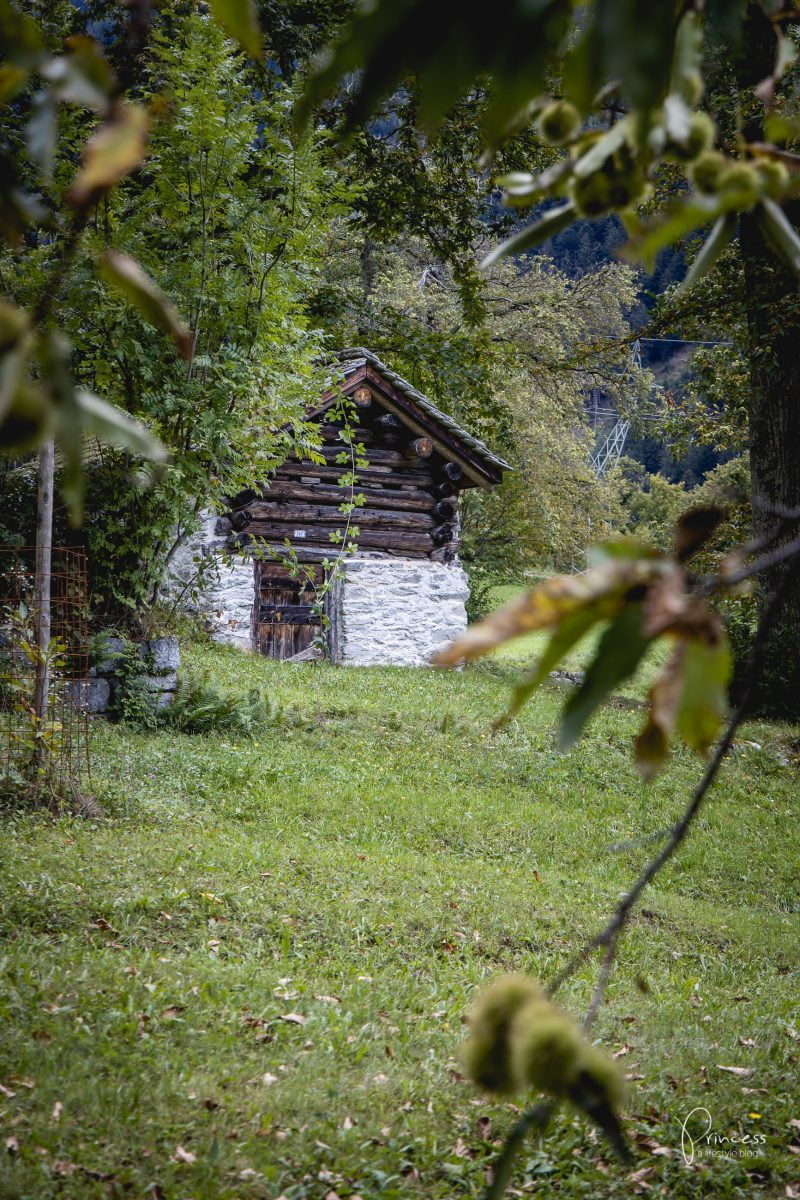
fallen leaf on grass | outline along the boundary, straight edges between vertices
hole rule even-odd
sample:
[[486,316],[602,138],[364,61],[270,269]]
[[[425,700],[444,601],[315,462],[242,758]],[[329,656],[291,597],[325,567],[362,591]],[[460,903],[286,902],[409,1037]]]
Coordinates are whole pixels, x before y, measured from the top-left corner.
[[178,1144],[172,1158],[173,1161],[180,1162],[188,1165],[192,1165],[196,1163],[196,1155]]
[[755,1040],[751,1038],[747,1038],[740,1036],[737,1040],[739,1045],[752,1048],[756,1046]]
[[17,1095],[13,1090],[4,1086],[0,1084],[0,1095],[1,1095],[9,1099],[13,1098]]
[[61,1101],[56,1101],[53,1107],[51,1115],[51,1120],[57,1123],[60,1119],[63,1111],[63,1105]]
[[672,1148],[658,1143],[657,1140],[647,1135],[635,1137],[637,1144],[650,1151],[652,1155],[660,1157],[671,1157],[673,1153]]
[[348,1115],[346,1115],[342,1123],[342,1130],[349,1130],[353,1128],[355,1123],[352,1118]]
[[651,1185],[646,1182],[647,1177],[653,1173],[653,1167],[645,1167],[634,1172],[627,1177],[628,1182],[632,1184],[635,1193],[639,1193],[644,1190],[651,1190]]
[[115,928],[104,918],[99,917],[89,923],[89,927],[112,933],[119,936],[119,931]]
[[74,1174],[78,1169],[78,1165],[67,1160],[54,1160],[51,1165],[51,1173],[56,1176],[65,1177]]
[[162,1012],[161,1016],[165,1019],[176,1019],[179,1015],[185,1011],[185,1006],[181,1005],[172,1005],[165,1008]]
[[340,997],[335,995],[315,994],[314,999],[319,1002],[326,1003],[337,1004],[341,1003]]
[[302,1026],[306,1023],[306,1017],[301,1014],[293,1012],[280,1015],[280,1019],[286,1023]]
[[8,1076],[10,1082],[16,1086],[31,1089],[35,1088],[35,1082],[33,1079],[21,1077],[17,1075]]
[[788,1121],[789,1126],[795,1129],[800,1130],[800,1119],[793,1118]]
[[611,1057],[614,1059],[618,1059],[629,1053],[632,1047],[628,1044],[624,1044],[620,1049],[612,1053]]
[[739,1066],[724,1066],[720,1064],[716,1064],[719,1070],[741,1077],[750,1077],[753,1073],[752,1069]]
[[13,1134],[5,1138],[5,1150],[11,1155],[15,1155],[19,1153],[19,1144],[18,1139]]

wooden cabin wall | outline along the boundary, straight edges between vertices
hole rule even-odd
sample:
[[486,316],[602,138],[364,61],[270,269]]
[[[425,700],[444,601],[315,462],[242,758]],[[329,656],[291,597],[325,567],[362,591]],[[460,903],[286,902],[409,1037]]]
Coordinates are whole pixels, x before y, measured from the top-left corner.
[[[359,411],[360,426],[351,430],[354,441],[363,445],[369,466],[356,469],[355,494],[364,495],[364,505],[353,510],[351,521],[360,531],[356,540],[360,550],[450,562],[457,551],[457,504],[459,488],[466,483],[457,464],[445,461],[408,428],[372,401],[369,411]],[[337,547],[328,534],[346,529],[347,517],[338,507],[350,500],[350,488],[338,486],[337,480],[351,469],[349,461],[343,465],[337,459],[350,449],[337,437],[343,424],[326,421],[322,426],[324,465],[292,457],[278,469],[262,496],[237,497],[240,506],[230,517],[240,540],[262,539],[280,552],[287,537],[301,560],[316,560],[336,554]]]

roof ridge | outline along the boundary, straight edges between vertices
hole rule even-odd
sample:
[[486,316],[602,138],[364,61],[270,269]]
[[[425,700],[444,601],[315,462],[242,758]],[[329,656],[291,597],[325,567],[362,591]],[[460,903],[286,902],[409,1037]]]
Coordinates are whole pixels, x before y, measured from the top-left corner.
[[337,352],[336,357],[341,362],[351,362],[356,359],[361,359],[370,364],[403,392],[415,401],[422,411],[442,425],[469,447],[487,461],[504,470],[513,470],[510,464],[490,450],[488,446],[458,423],[455,419],[440,409],[436,404],[380,359],[376,353],[364,347],[349,347]]

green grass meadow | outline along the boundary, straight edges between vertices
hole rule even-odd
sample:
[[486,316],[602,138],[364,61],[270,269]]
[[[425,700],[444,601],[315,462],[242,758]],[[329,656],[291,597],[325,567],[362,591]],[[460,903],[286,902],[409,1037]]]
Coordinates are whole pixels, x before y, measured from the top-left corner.
[[[254,741],[134,731],[95,723],[93,791],[108,814],[102,822],[6,815],[0,852],[0,1197],[4,1200],[127,1198],[134,1200],[322,1200],[477,1197],[516,1107],[477,1093],[458,1070],[463,1015],[477,989],[501,972],[523,969],[547,979],[604,919],[686,801],[701,764],[681,749],[656,784],[643,786],[631,761],[631,741],[641,720],[639,684],[600,710],[579,748],[559,754],[555,734],[563,686],[545,686],[507,731],[489,732],[518,671],[520,648],[460,672],[283,665],[221,649],[193,647],[183,657],[227,688],[265,687],[275,718]],[[626,1118],[636,1162],[623,1168],[587,1122],[564,1110],[541,1141],[531,1141],[519,1161],[514,1194],[568,1197],[779,1197],[800,1195],[798,828],[796,744],[785,726],[748,725],[686,845],[649,891],[624,940],[594,1032],[630,1076]],[[696,1107],[706,1107],[719,1135],[765,1135],[757,1154],[683,1162],[680,1123]],[[595,971],[586,966],[559,996],[579,1016],[591,995]]]

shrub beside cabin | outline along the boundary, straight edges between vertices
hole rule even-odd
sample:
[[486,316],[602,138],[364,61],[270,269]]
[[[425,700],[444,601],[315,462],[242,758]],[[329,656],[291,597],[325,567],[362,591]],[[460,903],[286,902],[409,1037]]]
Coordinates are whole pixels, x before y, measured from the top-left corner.
[[[324,635],[331,660],[336,663],[419,665],[466,627],[467,579],[459,560],[459,494],[467,488],[496,486],[511,467],[366,349],[342,352],[339,385],[323,395],[311,418],[321,423],[323,464],[294,457],[288,459],[263,488],[238,494],[224,518],[208,517],[199,540],[189,546],[174,572],[187,579],[193,554],[234,551],[234,559],[217,559],[199,606],[216,639],[283,660],[314,658],[320,635]],[[327,589],[325,561],[335,561],[342,547],[330,538],[346,534],[349,517],[341,510],[355,495],[364,497],[349,519],[358,529],[356,554],[341,556],[335,577]],[[341,457],[349,451],[339,435],[346,423],[353,442],[363,447],[368,466],[356,468],[357,484],[342,487],[338,480],[352,469]],[[321,592],[328,623],[326,630],[318,606]],[[342,418],[342,397],[349,398],[347,421]]]

